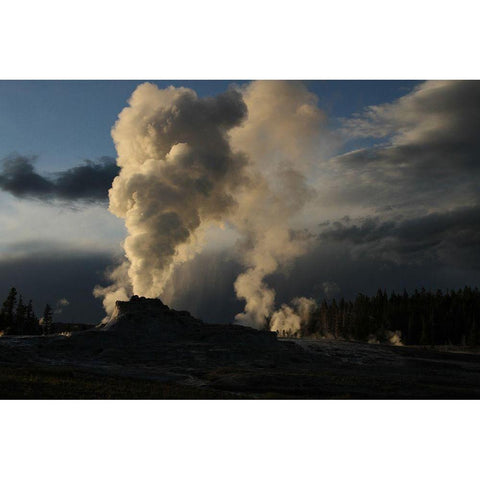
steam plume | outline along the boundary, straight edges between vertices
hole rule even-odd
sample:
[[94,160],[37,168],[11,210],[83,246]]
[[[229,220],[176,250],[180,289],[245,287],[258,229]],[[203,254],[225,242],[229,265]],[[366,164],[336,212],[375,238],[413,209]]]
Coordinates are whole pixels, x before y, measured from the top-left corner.
[[303,326],[307,323],[317,306],[316,301],[310,298],[300,297],[292,300],[293,307],[283,304],[279,310],[272,315],[270,323],[270,328],[272,331],[276,331],[283,336],[287,336],[296,335],[301,332]]
[[[238,276],[234,286],[238,298],[246,301],[245,310],[235,317],[239,323],[261,328],[274,311],[275,291],[266,284],[266,277],[285,267],[308,249],[309,237],[298,233],[292,227],[293,221],[305,204],[316,193],[306,180],[315,166],[314,161],[320,150],[319,139],[325,123],[325,116],[316,106],[317,98],[299,82],[253,82],[243,91],[249,114],[248,121],[232,131],[232,145],[246,153],[249,159],[247,170],[251,180],[247,188],[239,193],[238,207],[232,221],[245,238],[242,248],[242,259],[247,271]],[[284,307],[272,318],[275,324],[282,317],[293,318],[291,307]]]
[[111,311],[115,299],[123,299],[131,293],[151,297],[161,295],[175,265],[185,261],[199,248],[202,228],[211,223],[220,222],[235,206],[233,192],[236,186],[242,183],[242,172],[245,162],[243,155],[232,152],[226,133],[242,121],[246,114],[246,107],[239,92],[231,90],[214,98],[199,99],[193,90],[173,87],[161,90],[152,84],[146,83],[137,87],[129,101],[129,105],[121,112],[112,132],[118,155],[117,163],[121,170],[109,192],[110,211],[124,220],[129,234],[124,242],[125,260],[111,275],[114,284],[106,289],[96,288],[96,294],[104,297],[104,302],[107,312]]

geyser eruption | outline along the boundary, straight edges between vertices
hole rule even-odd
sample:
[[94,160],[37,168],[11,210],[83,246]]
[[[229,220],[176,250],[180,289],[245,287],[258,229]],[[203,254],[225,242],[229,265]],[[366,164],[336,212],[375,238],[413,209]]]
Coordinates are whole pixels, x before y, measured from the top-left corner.
[[106,289],[96,288],[96,295],[104,297],[104,305],[109,314],[113,309],[115,300],[125,300],[132,294],[150,297],[161,295],[175,265],[187,260],[197,248],[202,227],[212,222],[221,222],[235,206],[234,189],[245,181],[242,177],[245,159],[241,154],[232,152],[227,136],[227,131],[240,123],[246,115],[246,107],[239,92],[230,90],[213,98],[200,99],[192,89],[170,87],[161,91],[154,84],[146,83],[137,87],[129,101],[129,105],[120,114],[111,132],[117,151],[117,164],[121,169],[109,192],[109,208],[112,213],[125,220],[128,233],[124,243],[125,260],[111,275],[114,284]]
[[105,309],[111,314],[116,300],[126,300],[131,294],[156,298],[163,294],[176,265],[191,259],[202,247],[202,233],[212,225],[226,223],[238,233],[238,256],[245,270],[236,280],[234,286],[237,297],[245,301],[245,310],[236,317],[237,322],[259,328],[265,327],[269,318],[273,330],[284,329],[295,330],[312,309],[303,307],[311,301],[301,298],[275,312],[275,292],[267,283],[269,275],[286,269],[292,261],[307,251],[312,236],[297,222],[302,210],[308,200],[315,196],[315,190],[309,183],[322,151],[322,134],[325,130],[325,116],[316,105],[317,99],[301,82],[253,82],[244,88],[231,89],[213,98],[199,98],[191,89],[170,87],[162,90],[149,83],[142,84],[134,92],[127,107],[121,112],[112,132],[118,155],[117,164],[121,169],[109,192],[111,212],[124,220],[128,231],[124,244],[125,259],[111,274],[112,285],[106,288],[96,287],[95,294],[104,298]]

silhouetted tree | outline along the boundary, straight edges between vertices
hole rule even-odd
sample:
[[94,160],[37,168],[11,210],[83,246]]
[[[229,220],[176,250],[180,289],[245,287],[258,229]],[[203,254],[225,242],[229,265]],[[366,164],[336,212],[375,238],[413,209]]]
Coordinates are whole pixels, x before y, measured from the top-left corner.
[[0,312],[0,319],[1,329],[4,333],[8,334],[13,330],[15,317],[14,316],[16,302],[17,290],[12,286],[6,299],[3,303],[2,308]]
[[26,307],[23,303],[22,295],[20,295],[16,309],[14,325],[12,333],[19,335],[23,335],[24,331],[26,316]]
[[32,335],[40,334],[40,330],[38,320],[34,312],[33,307],[32,300],[30,300],[26,307],[25,322],[25,334]]
[[457,291],[443,291],[430,292],[423,288],[416,290],[410,296],[405,289],[402,295],[392,292],[389,297],[386,291],[379,289],[375,296],[369,297],[359,293],[353,302],[342,299],[329,302],[324,299],[313,313],[303,333],[307,335],[334,336],[338,338],[361,340],[365,342],[371,334],[381,341],[387,339],[387,331],[401,331],[403,342],[407,344],[455,344],[480,345],[480,292],[478,288],[467,287]]
[[45,334],[51,334],[53,331],[52,325],[53,323],[53,314],[52,309],[48,303],[45,307],[43,317],[43,330]]

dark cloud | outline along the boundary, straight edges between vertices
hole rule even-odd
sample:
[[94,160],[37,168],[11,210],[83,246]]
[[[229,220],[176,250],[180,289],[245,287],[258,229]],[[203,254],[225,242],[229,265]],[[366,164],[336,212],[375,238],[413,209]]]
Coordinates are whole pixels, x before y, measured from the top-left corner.
[[334,222],[330,228],[324,230],[319,237],[323,240],[334,242],[343,242],[350,245],[354,255],[359,255],[378,258],[400,264],[422,264],[432,262],[436,262],[440,265],[468,266],[480,270],[480,205],[469,207],[463,207],[443,212],[438,212],[415,218],[400,220],[383,221],[378,217],[370,217],[353,224],[341,222]]
[[392,206],[403,208],[410,206],[427,209],[435,205],[449,208],[453,205],[468,204],[480,200],[478,185],[480,180],[480,81],[455,81],[435,82],[424,82],[407,95],[390,104],[373,106],[344,122],[344,132],[350,139],[363,137],[382,138],[381,144],[347,153],[333,160],[333,164],[342,172],[346,181],[340,193],[344,200],[382,208]]
[[334,284],[339,288],[334,296],[352,299],[359,293],[370,295],[375,294],[378,288],[398,291],[419,289],[423,287],[427,289],[454,289],[469,285],[478,285],[480,276],[479,266],[469,265],[466,261],[448,265],[425,255],[422,262],[400,263],[394,262],[387,256],[355,255],[349,243],[323,240],[318,242],[308,254],[297,260],[286,276],[270,279],[270,283],[275,281],[278,301],[289,300],[299,295],[310,296],[318,300],[326,296],[325,284]]
[[46,201],[56,199],[67,201],[78,201],[95,202],[107,200],[108,190],[111,186],[113,180],[119,171],[114,159],[109,157],[103,157],[97,162],[87,160],[81,165],[46,176],[41,175],[35,170],[34,157],[17,156],[4,159],[0,176],[0,188],[12,194],[17,197],[37,199]]

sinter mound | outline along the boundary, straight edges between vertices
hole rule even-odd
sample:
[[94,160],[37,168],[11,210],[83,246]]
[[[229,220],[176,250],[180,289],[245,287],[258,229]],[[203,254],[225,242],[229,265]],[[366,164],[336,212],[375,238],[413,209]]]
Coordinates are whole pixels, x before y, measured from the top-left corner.
[[130,338],[134,343],[144,340],[150,342],[154,341],[167,342],[196,341],[221,344],[243,343],[245,342],[251,346],[273,346],[277,344],[276,334],[271,332],[257,330],[243,326],[227,324],[207,324],[195,318],[188,312],[171,309],[159,299],[134,296],[128,301],[117,301],[114,314],[98,327],[102,330],[116,336]]
[[73,365],[99,369],[104,367],[125,373],[135,368],[135,374],[141,374],[140,368],[148,367],[148,374],[152,377],[164,376],[174,370],[176,375],[186,371],[191,375],[192,370],[208,368],[223,365],[236,365],[240,363],[263,359],[284,350],[284,345],[278,341],[274,333],[237,325],[223,324],[208,324],[191,316],[188,312],[171,309],[159,300],[134,296],[128,301],[117,301],[113,315],[95,328],[81,332],[75,332],[68,336],[53,335],[19,338],[0,338],[0,364],[23,363],[58,365]]

